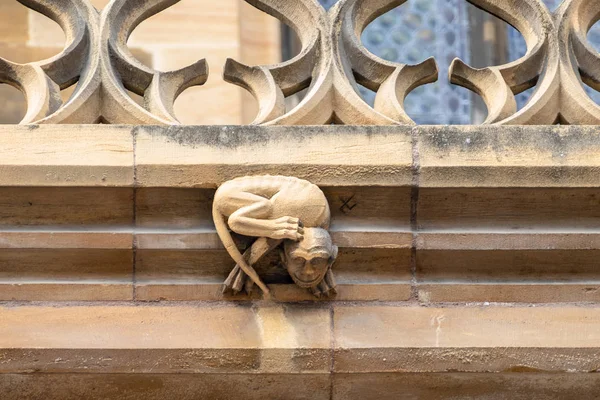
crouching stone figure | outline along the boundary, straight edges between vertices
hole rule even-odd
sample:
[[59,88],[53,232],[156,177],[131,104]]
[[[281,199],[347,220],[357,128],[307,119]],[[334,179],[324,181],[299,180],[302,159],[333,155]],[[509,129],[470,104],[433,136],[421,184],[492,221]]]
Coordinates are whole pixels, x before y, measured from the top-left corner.
[[[336,294],[336,285],[331,268],[337,256],[338,249],[333,243],[328,230],[330,222],[330,211],[328,203],[322,191],[315,185],[307,181],[292,177],[274,176],[253,176],[234,179],[223,184],[216,192],[213,207],[213,217],[217,232],[227,251],[237,264],[225,282],[223,291],[237,293],[243,290],[250,293],[255,283],[269,297],[269,289],[261,280],[253,267],[257,262],[269,252],[279,247],[282,261],[291,277],[298,286],[308,289],[317,297]],[[258,238],[243,255],[233,241],[230,230],[241,235]]]

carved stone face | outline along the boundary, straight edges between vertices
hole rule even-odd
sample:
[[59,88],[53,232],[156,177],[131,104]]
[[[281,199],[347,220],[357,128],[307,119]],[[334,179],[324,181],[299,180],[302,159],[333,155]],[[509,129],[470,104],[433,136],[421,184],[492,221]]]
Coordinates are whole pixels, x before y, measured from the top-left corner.
[[330,235],[326,230],[319,228],[305,228],[303,240],[297,242],[289,240],[285,242],[284,249],[283,260],[287,268],[289,274],[297,285],[303,288],[309,288],[317,286],[324,278],[328,270],[336,259],[338,251],[337,247],[333,245]]

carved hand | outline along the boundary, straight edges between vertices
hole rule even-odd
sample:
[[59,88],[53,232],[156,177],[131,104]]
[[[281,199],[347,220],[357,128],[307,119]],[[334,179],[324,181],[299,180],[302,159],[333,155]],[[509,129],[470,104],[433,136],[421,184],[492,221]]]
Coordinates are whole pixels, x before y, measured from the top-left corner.
[[273,233],[269,238],[282,240],[287,239],[295,241],[299,241],[303,239],[304,227],[302,223],[298,218],[292,217],[282,217],[277,219],[269,221],[273,224]]

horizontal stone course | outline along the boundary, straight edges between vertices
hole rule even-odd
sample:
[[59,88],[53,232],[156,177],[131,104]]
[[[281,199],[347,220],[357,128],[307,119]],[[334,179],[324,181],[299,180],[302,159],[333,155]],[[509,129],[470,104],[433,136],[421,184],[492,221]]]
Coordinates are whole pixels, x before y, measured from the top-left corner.
[[308,306],[261,303],[250,305],[187,303],[133,306],[122,303],[87,305],[65,303],[50,305],[0,305],[0,373],[23,373],[30,371],[45,373],[161,374],[178,373],[200,374],[211,373],[366,373],[519,372],[589,373],[600,369],[600,307],[559,305],[540,307],[477,306],[407,307],[400,303]]
[[251,400],[260,400],[268,396],[275,399],[298,400],[362,400],[366,399],[391,400],[406,398],[423,398],[435,400],[451,400],[465,396],[498,399],[508,398],[522,400],[541,398],[550,400],[581,399],[600,391],[600,374],[567,374],[558,376],[553,373],[506,373],[498,374],[476,373],[412,374],[375,373],[371,374],[282,374],[278,375],[210,374],[197,375],[189,374],[15,374],[0,375],[0,389],[7,400],[27,398],[34,400],[65,400],[86,398],[92,400],[109,398],[159,400],[171,397],[183,400],[195,400],[201,398],[209,398],[213,400],[230,400],[233,394]]
[[[0,304],[0,390],[5,398],[57,399],[123,397],[137,399],[163,398],[180,393],[183,384],[186,389],[178,398],[227,398],[243,394],[245,398],[326,399],[401,398],[405,395],[430,398],[449,399],[464,395],[504,398],[515,391],[550,399],[586,398],[600,388],[597,373],[600,368],[600,311],[599,307],[558,305],[541,307],[482,306],[406,307],[400,303],[309,306],[266,303],[242,306],[225,303],[194,303],[131,305],[120,303],[85,305],[78,303],[9,304]],[[43,395],[49,384],[56,388]]]
[[[136,186],[161,187],[213,188],[227,180],[249,172],[283,174],[295,172],[298,177],[310,179],[319,186],[411,186],[415,172],[420,188],[544,187],[574,188],[598,186],[600,140],[594,127],[481,126],[477,127],[377,127],[329,126],[325,127],[187,126],[174,127],[101,125],[23,126],[0,126],[0,142],[4,151],[0,163],[3,172],[0,176],[2,186],[133,186],[134,166],[137,171]],[[69,168],[70,176],[51,175],[53,168]]]
[[[600,143],[593,127],[278,127],[62,126],[0,127],[0,141],[6,157],[0,157],[0,259],[0,300],[136,300],[140,301],[255,300],[261,296],[222,296],[219,286],[233,265],[213,229],[211,209],[215,188],[227,179],[248,174],[287,174],[310,179],[322,187],[332,209],[332,237],[341,250],[335,269],[339,286],[338,301],[405,301],[426,304],[440,302],[596,302],[600,278],[596,266],[600,243],[600,190],[596,181],[600,164]],[[274,254],[261,268],[275,274],[268,279],[278,300],[288,302],[312,300],[311,294],[289,286]],[[565,173],[565,168],[577,171],[576,177]],[[56,167],[69,173],[55,175]]]
[[108,186],[119,187],[132,187],[134,183],[134,153],[131,128],[114,126],[106,127],[101,125],[71,126],[22,126],[0,125],[0,186],[55,187],[104,187]]

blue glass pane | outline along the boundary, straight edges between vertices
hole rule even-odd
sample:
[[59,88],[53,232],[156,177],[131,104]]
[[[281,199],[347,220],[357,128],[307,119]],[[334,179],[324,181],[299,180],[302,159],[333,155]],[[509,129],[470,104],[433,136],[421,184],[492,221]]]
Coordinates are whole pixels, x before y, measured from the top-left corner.
[[[369,51],[389,61],[411,64],[419,63],[432,56],[436,59],[440,67],[441,80],[437,83],[418,88],[405,102],[406,111],[418,124],[469,124],[471,119],[471,96],[469,92],[451,85],[446,78],[448,68],[452,60],[457,56],[469,63],[468,15],[465,0],[412,0],[380,17],[367,27],[362,37],[362,42]],[[373,103],[375,94],[367,89],[361,88],[361,93],[367,102]],[[320,0],[327,9],[335,4],[337,0]]]
[[338,0],[320,0],[321,4],[327,9],[328,9],[334,5],[337,1]]

